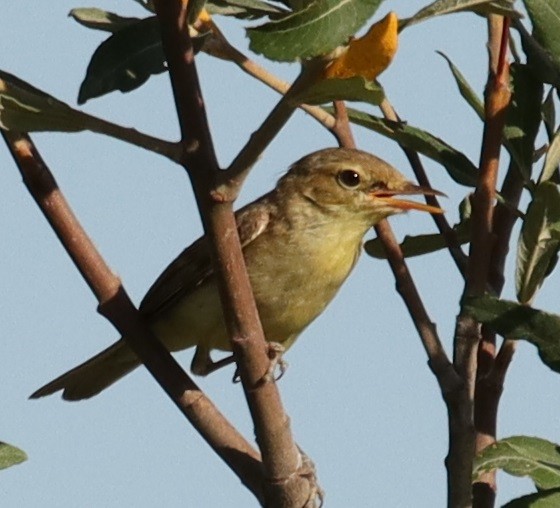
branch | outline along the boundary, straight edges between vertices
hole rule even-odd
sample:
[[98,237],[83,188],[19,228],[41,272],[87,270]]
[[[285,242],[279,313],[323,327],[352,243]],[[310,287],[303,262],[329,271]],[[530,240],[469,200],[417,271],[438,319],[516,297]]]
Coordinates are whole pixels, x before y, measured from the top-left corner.
[[[382,243],[387,255],[387,259],[395,277],[396,287],[407,308],[421,339],[429,360],[429,365],[436,377],[444,393],[454,388],[459,381],[446,354],[438,335],[434,324],[429,317],[411,275],[399,244],[387,220],[383,220],[375,226],[375,230]],[[343,101],[336,101],[335,106],[337,117],[332,131],[343,147],[356,148],[352,135]]]
[[[491,252],[494,244],[493,229],[493,216],[500,152],[507,108],[510,100],[509,81],[509,67],[506,59],[509,23],[506,18],[490,14],[489,21],[490,70],[485,95],[485,121],[477,186],[472,201],[472,219],[471,239],[464,296],[482,295],[487,287],[490,269]],[[454,365],[464,384],[453,405],[449,407],[450,411],[450,443],[447,463],[450,486],[449,499],[449,506],[467,506],[471,504],[472,490],[471,484],[472,462],[476,447],[476,441],[474,425],[474,402],[477,367],[477,352],[481,338],[478,323],[461,311],[457,319],[454,347]]]
[[[476,453],[496,442],[498,410],[506,374],[516,349],[516,342],[505,339],[497,356],[496,354],[496,332],[483,325],[482,330],[482,339],[478,353],[478,369],[476,382],[474,419],[476,432]],[[501,193],[508,206],[498,202],[495,208],[492,229],[494,237],[494,243],[489,263],[488,282],[494,293],[499,297],[504,285],[504,270],[513,227],[518,217],[512,209],[517,208],[524,185],[520,169],[512,158],[502,186]],[[496,69],[498,75],[503,74],[507,65],[506,54],[504,47],[503,34],[507,32],[505,21],[501,39],[499,27],[492,26],[500,20],[495,18],[490,21],[490,38],[493,42],[489,45],[490,57],[490,69]],[[473,496],[476,507],[494,507],[496,492],[496,471],[483,474],[473,486]]]
[[[445,241],[448,249],[455,263],[461,274],[465,277],[466,271],[467,257],[462,250],[461,245],[457,238],[457,234],[449,224],[444,214],[432,214],[432,218]],[[432,187],[417,152],[400,145],[407,158],[420,185],[428,187]],[[400,118],[387,98],[381,103],[380,108],[385,118],[392,121],[401,122]],[[426,195],[425,198],[427,203],[433,206],[440,207],[439,201],[436,196],[430,196]]]
[[232,202],[236,194],[236,188],[218,188],[221,178],[213,147],[196,70],[191,40],[187,28],[187,2],[179,0],[154,0],[156,12],[160,22],[163,46],[167,61],[181,129],[183,152],[183,164],[191,178],[206,232],[211,244],[214,264],[220,289],[222,304],[234,354],[253,420],[258,444],[261,450],[265,480],[264,490],[267,506],[285,506],[304,505],[312,494],[311,480],[299,471],[303,461],[290,433],[289,420],[283,409],[276,384],[266,375],[269,367],[268,351],[245,266],[232,207]]
[[[230,61],[236,64],[241,70],[280,94],[285,95],[292,85],[280,79],[262,67],[231,45],[212,20],[211,27],[213,35],[208,42],[204,44],[203,51],[215,57]],[[328,129],[330,129],[334,126],[335,118],[321,107],[302,104],[298,104],[299,107]]]
[[180,410],[216,452],[258,498],[262,498],[261,486],[262,474],[259,455],[249,443],[233,427],[199,388],[180,367],[163,345],[157,340],[134,307],[120,281],[111,271],[79,223],[65,199],[49,169],[27,134],[2,131],[3,136],[29,191],[99,302],[99,312],[113,324]]

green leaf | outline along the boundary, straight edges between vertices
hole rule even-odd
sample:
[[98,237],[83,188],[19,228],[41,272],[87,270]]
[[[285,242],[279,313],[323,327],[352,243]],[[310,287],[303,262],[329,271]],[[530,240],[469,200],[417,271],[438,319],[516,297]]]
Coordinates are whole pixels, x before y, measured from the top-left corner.
[[523,0],[533,26],[533,35],[530,35],[523,25],[519,22],[513,23],[520,35],[523,48],[527,56],[527,61],[539,78],[558,87],[560,82],[560,0]]
[[560,58],[560,0],[523,0],[533,27],[533,35],[539,44],[558,62]]
[[533,199],[528,208],[521,230],[517,253],[516,282],[517,298],[522,303],[527,303],[531,301],[543,282],[545,277],[549,274],[551,263],[555,263],[560,247],[560,236],[555,228],[560,227],[560,193],[557,186],[551,182],[543,182],[536,187]]
[[501,469],[514,476],[529,476],[539,489],[550,489],[560,487],[560,460],[559,445],[537,437],[521,436],[512,436],[487,447],[475,457],[473,474],[477,477],[482,473],[497,469]]
[[365,102],[375,105],[380,104],[384,98],[384,92],[382,87],[374,81],[369,81],[359,76],[343,79],[334,78],[324,79],[316,82],[295,97],[298,102],[309,104],[322,104],[336,100],[358,101]]
[[[412,236],[406,235],[400,245],[402,252],[405,257],[411,257],[431,253],[448,247],[444,236],[436,232],[436,234],[429,234]],[[470,242],[470,223],[471,209],[470,194],[460,202],[459,208],[460,222],[452,227],[455,232],[457,242],[461,245]],[[376,238],[365,242],[364,247],[366,253],[375,258],[382,259],[386,259],[386,253],[382,243],[379,238]]]
[[132,17],[123,17],[111,12],[96,8],[77,8],[70,11],[69,16],[71,17],[80,24],[88,28],[114,33],[141,20],[140,18]]
[[[423,235],[406,235],[400,245],[404,256],[407,257],[412,257],[431,253],[448,247],[443,235],[439,234],[425,234]],[[367,254],[375,258],[386,260],[387,256],[382,243],[378,238],[365,241],[364,248]],[[456,234],[457,241],[461,244],[465,244],[469,242],[470,238],[470,222],[456,224],[453,228]]]
[[484,104],[470,85],[466,79],[456,66],[452,62],[443,52],[437,51],[447,62],[459,89],[460,94],[473,109],[479,117],[483,122],[485,117],[484,108]]
[[103,134],[119,139],[166,156],[174,161],[178,161],[179,155],[175,144],[143,134],[133,129],[120,126],[74,109],[48,94],[13,75],[0,70],[0,128],[7,130],[26,132],[44,131],[75,132],[86,130]]
[[502,508],[558,508],[560,505],[560,489],[556,489],[552,490],[547,490],[517,498],[505,504]]
[[106,40],[96,49],[89,64],[85,78],[81,85],[78,97],[78,103],[83,104],[89,99],[101,96],[115,90],[126,92],[133,90],[144,84],[151,75],[161,73],[166,70],[164,63],[165,59],[161,43],[159,23],[154,15],[122,29],[114,34]]
[[206,9],[210,14],[215,15],[232,16],[239,19],[257,19],[266,16],[273,18],[281,14],[286,13],[286,10],[280,8],[266,2],[258,0],[208,0],[206,4]]
[[395,122],[377,117],[348,107],[349,120],[355,123],[396,141],[402,146],[418,152],[443,165],[453,180],[462,185],[475,187],[478,171],[475,165],[463,154],[440,139],[425,131],[401,122]]
[[[504,131],[504,145],[522,172],[526,181],[530,178],[534,152],[534,142],[541,119],[540,110],[543,91],[542,84],[535,79],[530,69],[523,65],[511,65],[513,94]],[[444,53],[438,52],[448,63],[461,95],[483,121],[485,117],[484,104],[459,70]]]
[[514,159],[523,176],[525,181],[529,181],[531,177],[535,147],[535,140],[542,120],[541,109],[541,104],[543,96],[543,84],[535,78],[533,73],[527,65],[514,64],[510,67],[512,91],[511,101],[507,111],[506,124],[504,129],[505,145],[511,155]]
[[545,161],[541,175],[539,179],[540,182],[544,182],[550,180],[557,174],[560,161],[560,128],[554,135],[546,153]]
[[556,372],[560,372],[560,316],[552,314],[510,301],[502,300],[489,296],[480,297],[466,297],[463,306],[465,312],[472,316],[479,322],[488,326],[504,337],[515,340],[525,340],[532,343],[537,347],[541,360],[550,368]]
[[551,87],[542,105],[541,111],[543,119],[549,140],[553,138],[556,127],[556,119],[554,99],[553,95],[555,89]]
[[6,130],[21,131],[25,132],[44,131],[76,132],[85,129],[88,121],[85,115],[37,88],[9,73],[0,70],[0,127]]
[[519,13],[513,10],[512,7],[514,2],[510,0],[495,1],[491,0],[437,0],[423,8],[411,17],[401,20],[399,24],[399,30],[437,16],[466,11],[472,11],[488,13],[492,12],[503,15],[506,14],[512,17],[519,17]]
[[250,50],[263,55],[272,60],[281,61],[294,61],[327,54],[338,46],[345,43],[367,20],[371,18],[381,3],[381,0],[313,0],[303,9],[256,27],[247,29],[247,33],[250,40]]
[[16,447],[0,441],[0,469],[4,469],[23,462],[28,459],[26,453],[22,450]]

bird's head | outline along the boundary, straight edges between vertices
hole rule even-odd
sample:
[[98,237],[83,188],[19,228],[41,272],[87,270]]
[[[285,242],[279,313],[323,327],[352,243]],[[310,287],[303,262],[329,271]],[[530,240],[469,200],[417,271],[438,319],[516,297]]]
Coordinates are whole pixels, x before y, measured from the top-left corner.
[[282,194],[302,197],[324,211],[328,215],[336,215],[361,220],[370,227],[388,216],[410,210],[418,210],[433,213],[443,213],[440,208],[404,199],[398,196],[421,195],[442,195],[438,191],[420,186],[408,181],[404,176],[386,162],[368,153],[354,149],[332,148],[318,151],[306,156],[295,163],[284,177],[278,182],[277,189]]

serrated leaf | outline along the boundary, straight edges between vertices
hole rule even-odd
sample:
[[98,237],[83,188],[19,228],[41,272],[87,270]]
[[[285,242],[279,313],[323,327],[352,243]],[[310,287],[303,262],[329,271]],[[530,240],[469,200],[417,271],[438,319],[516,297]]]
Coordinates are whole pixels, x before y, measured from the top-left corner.
[[537,437],[521,436],[512,436],[487,447],[475,457],[473,473],[476,478],[482,473],[497,469],[501,469],[514,476],[529,476],[539,489],[550,489],[560,487],[560,460],[559,445]]
[[551,264],[558,255],[560,247],[560,238],[555,229],[560,225],[560,193],[557,186],[551,182],[543,182],[537,186],[532,200],[528,208],[522,227],[518,245],[516,273],[516,288],[518,300],[522,303],[530,302],[542,284],[549,271]]
[[538,182],[544,182],[552,179],[557,172],[560,162],[560,128],[554,135],[546,153],[545,161],[541,175]]
[[87,119],[83,113],[73,109],[65,103],[38,89],[13,75],[0,70],[0,129],[28,132],[47,131],[76,132],[87,128]]
[[514,499],[502,506],[502,508],[557,508],[560,504],[560,489],[556,489],[552,490],[547,490]]
[[494,12],[502,15],[506,12],[511,15],[514,13],[516,17],[520,16],[514,10],[507,7],[513,5],[513,1],[501,1],[496,2],[493,0],[437,0],[423,8],[411,17],[401,20],[400,27],[401,30],[407,27],[437,16],[466,11],[480,11],[481,7],[486,12]]
[[483,122],[485,117],[484,108],[484,104],[470,85],[464,76],[453,63],[448,56],[443,53],[444,52],[437,51],[447,62],[458,87],[459,91],[461,95],[471,107]]
[[560,372],[560,316],[552,314],[510,301],[502,300],[490,296],[466,297],[462,309],[481,323],[488,326],[504,337],[515,340],[525,340],[535,345],[542,361],[555,372]]
[[28,459],[26,453],[22,450],[16,447],[0,441],[0,469],[4,469],[23,462]]
[[466,156],[449,145],[442,140],[425,131],[401,122],[395,122],[377,117],[348,107],[349,120],[355,123],[396,141],[403,146],[420,153],[443,165],[453,180],[462,185],[475,187],[478,169]]
[[528,65],[514,64],[510,66],[512,94],[510,104],[507,111],[506,122],[504,129],[505,145],[511,155],[514,159],[523,176],[525,181],[529,181],[531,177],[535,147],[535,141],[542,118],[540,110],[543,94],[543,84],[535,78]]
[[136,23],[140,21],[140,18],[132,17],[124,17],[115,13],[96,8],[77,8],[71,10],[69,13],[69,17],[71,17],[80,24],[88,28],[114,33],[128,26]]
[[154,16],[142,20],[115,33],[101,44],[94,53],[87,70],[86,76],[81,85],[78,97],[78,103],[83,104],[89,99],[101,96],[115,90],[126,92],[133,90],[145,83],[150,76],[166,71],[165,58],[162,47],[158,19]]
[[313,84],[295,97],[298,102],[310,104],[322,104],[336,100],[360,101],[376,105],[380,104],[384,97],[384,92],[382,87],[376,82],[367,80],[359,76],[357,77],[342,79],[323,79]]
[[208,0],[206,4],[206,9],[210,14],[215,15],[231,16],[240,19],[257,19],[266,16],[274,17],[286,13],[286,10],[280,8],[266,2],[258,0]]
[[256,27],[247,29],[247,34],[250,40],[250,50],[263,55],[272,60],[281,61],[294,61],[326,54],[347,41],[367,20],[371,18],[381,3],[381,0],[313,0],[303,9]]

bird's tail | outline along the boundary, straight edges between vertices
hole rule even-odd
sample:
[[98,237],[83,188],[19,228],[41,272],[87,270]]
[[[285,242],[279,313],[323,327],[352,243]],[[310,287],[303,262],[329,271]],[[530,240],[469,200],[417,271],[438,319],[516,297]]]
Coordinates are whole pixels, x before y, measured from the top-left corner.
[[62,397],[66,400],[79,400],[89,398],[97,394],[118,380],[137,367],[140,363],[133,351],[127,346],[124,340],[120,339],[119,341],[90,359],[58,377],[33,393],[30,398],[34,399],[49,395],[63,389]]

